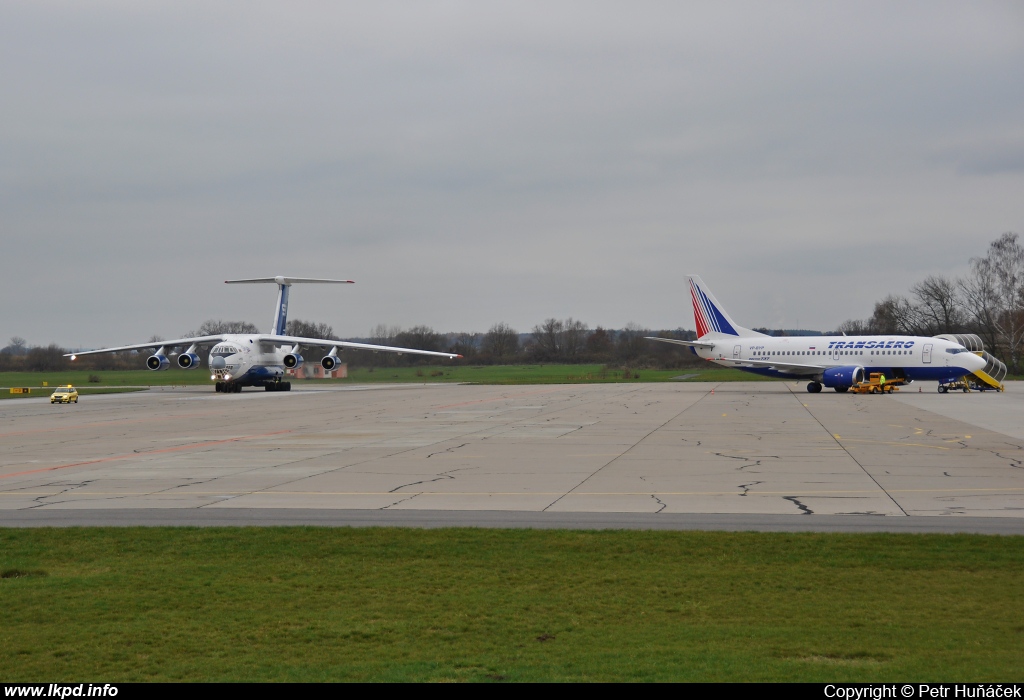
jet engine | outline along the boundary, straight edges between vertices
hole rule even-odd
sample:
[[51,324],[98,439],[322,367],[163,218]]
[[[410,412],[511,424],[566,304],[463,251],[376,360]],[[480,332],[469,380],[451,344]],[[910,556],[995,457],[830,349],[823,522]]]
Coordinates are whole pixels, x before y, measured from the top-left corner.
[[333,371],[339,366],[340,362],[339,358],[335,355],[325,355],[322,359],[320,364],[325,371]]
[[289,353],[284,356],[283,361],[284,366],[289,369],[296,369],[302,366],[304,361],[302,356],[296,353]]
[[183,369],[196,369],[200,367],[201,360],[197,354],[185,352],[179,355],[177,361],[177,365]]
[[147,358],[146,363],[148,369],[156,371],[169,370],[170,362],[166,356],[162,354],[155,354]]
[[822,383],[826,387],[844,390],[864,380],[865,372],[864,368],[859,366],[842,366],[826,369],[823,374]]

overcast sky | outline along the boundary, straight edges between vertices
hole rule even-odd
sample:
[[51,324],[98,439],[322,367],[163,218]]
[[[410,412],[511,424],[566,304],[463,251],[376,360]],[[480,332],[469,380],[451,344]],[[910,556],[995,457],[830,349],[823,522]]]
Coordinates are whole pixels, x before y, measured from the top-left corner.
[[0,6],[0,231],[2,245],[0,346],[16,334],[35,344],[93,347],[179,336],[210,318],[248,320],[269,331],[276,289],[222,284],[226,278],[280,275],[355,278],[357,285],[293,287],[290,317],[330,323],[342,337],[365,336],[374,325],[427,325],[439,331],[484,331],[500,320],[525,333],[551,315],[618,329],[630,321],[652,328],[694,327],[685,274],[698,273],[741,325],[830,329],[847,318],[869,316],[873,302],[930,274],[958,275],[1004,231],[1024,232],[1024,2],[523,2],[52,2],[5,0]]

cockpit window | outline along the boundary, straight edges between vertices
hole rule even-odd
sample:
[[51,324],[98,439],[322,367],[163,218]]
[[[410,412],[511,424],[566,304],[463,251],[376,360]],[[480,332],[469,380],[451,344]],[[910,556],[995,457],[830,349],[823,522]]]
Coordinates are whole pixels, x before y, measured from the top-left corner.
[[965,348],[947,348],[944,352],[951,354],[960,354],[958,353],[970,352]]

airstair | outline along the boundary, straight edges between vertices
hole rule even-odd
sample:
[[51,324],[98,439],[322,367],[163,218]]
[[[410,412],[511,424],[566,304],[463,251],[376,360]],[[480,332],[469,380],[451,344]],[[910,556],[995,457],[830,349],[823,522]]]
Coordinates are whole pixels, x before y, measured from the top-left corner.
[[935,337],[956,343],[986,360],[987,364],[985,368],[963,378],[975,389],[980,391],[991,390],[1004,391],[1005,387],[1002,382],[1007,374],[1007,368],[1005,364],[993,355],[984,350],[984,344],[979,336],[972,334],[943,334]]

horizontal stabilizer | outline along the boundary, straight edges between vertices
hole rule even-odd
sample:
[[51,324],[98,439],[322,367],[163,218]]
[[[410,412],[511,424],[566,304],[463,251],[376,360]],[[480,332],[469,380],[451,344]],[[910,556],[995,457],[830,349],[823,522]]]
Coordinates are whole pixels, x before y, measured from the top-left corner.
[[297,283],[335,283],[354,284],[353,280],[326,279],[312,278],[303,278],[278,276],[271,278],[259,278],[232,280],[224,281],[228,284],[243,283],[275,283],[281,285],[289,285]]
[[695,341],[685,341],[681,340],[657,337],[645,337],[645,339],[650,340],[692,347],[714,348],[715,344],[711,342]]

